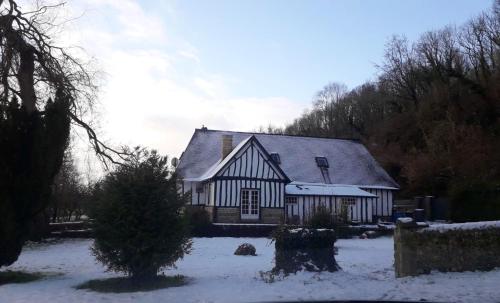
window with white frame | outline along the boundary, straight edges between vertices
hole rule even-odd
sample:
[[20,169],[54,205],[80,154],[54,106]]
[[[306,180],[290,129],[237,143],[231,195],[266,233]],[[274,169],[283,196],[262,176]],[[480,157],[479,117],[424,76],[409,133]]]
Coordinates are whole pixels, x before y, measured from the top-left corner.
[[253,189],[243,189],[241,192],[241,219],[259,219],[259,190]]
[[356,199],[357,198],[351,197],[345,197],[341,199],[341,204],[344,205],[349,206],[347,205],[351,206],[349,205],[355,205]]
[[258,204],[259,200],[258,196],[259,192],[255,190],[251,191],[250,211],[251,216],[252,215],[257,215],[258,217]]
[[241,214],[244,215],[248,215],[249,213],[249,194],[250,194],[248,190],[243,190],[241,196]]

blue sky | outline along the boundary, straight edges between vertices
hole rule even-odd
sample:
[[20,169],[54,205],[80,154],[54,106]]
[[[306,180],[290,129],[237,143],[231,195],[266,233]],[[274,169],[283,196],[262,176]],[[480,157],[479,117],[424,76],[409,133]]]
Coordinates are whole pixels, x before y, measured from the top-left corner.
[[[198,1],[184,1],[175,2],[176,18],[167,22],[175,29],[174,33],[188,41],[198,49],[199,57],[205,68],[237,80],[230,88],[232,94],[240,96],[256,96],[281,95],[307,104],[314,92],[330,81],[339,81],[353,87],[373,78],[376,72],[375,64],[381,62],[386,41],[394,34],[405,35],[412,41],[425,31],[441,28],[446,25],[460,24],[482,11],[491,7],[493,1],[458,1],[430,0],[408,1],[395,0],[387,1]],[[155,9],[154,1],[144,6],[148,9]]]
[[268,124],[283,125],[290,122],[308,108],[315,93],[331,81],[344,83],[352,88],[376,77],[376,65],[382,62],[385,45],[392,35],[405,35],[411,42],[426,31],[439,29],[447,25],[459,25],[492,6],[492,0],[400,0],[299,1],[255,0],[251,1],[193,0],[164,1],[112,0],[81,0],[67,2],[68,15],[82,16],[69,24],[60,40],[67,44],[82,46],[96,61],[105,75],[99,96],[98,122],[101,138],[113,145],[139,145],[155,148],[166,154],[178,157],[187,144],[195,128],[204,125],[213,129],[251,131]]

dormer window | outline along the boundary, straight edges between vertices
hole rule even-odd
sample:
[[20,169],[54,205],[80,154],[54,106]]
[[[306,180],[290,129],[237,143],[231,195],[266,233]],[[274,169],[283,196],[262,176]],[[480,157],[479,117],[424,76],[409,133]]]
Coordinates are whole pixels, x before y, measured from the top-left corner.
[[326,158],[327,157],[316,157],[315,159],[318,167],[323,168],[328,168],[329,166],[328,162]]
[[272,160],[274,163],[280,165],[278,164],[282,164],[281,163],[280,157],[278,153],[271,153],[270,155]]

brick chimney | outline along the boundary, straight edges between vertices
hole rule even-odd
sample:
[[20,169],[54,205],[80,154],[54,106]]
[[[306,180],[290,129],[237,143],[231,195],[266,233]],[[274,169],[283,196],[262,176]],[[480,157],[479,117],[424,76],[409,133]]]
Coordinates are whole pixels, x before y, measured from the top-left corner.
[[231,135],[222,135],[222,159],[226,158],[233,149],[233,136]]

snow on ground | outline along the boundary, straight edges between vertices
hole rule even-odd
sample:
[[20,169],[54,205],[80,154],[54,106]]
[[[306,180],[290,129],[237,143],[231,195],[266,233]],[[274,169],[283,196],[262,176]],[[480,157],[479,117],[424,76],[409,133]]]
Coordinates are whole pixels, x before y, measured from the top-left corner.
[[[53,274],[43,280],[22,284],[12,284],[0,286],[0,303],[27,302],[168,302],[257,302],[262,301],[339,299],[430,300],[444,302],[498,302],[500,298],[500,269],[490,272],[443,273],[398,279],[394,278],[393,261],[393,241],[391,237],[368,240],[337,240],[338,251],[337,260],[342,269],[340,272],[315,274],[302,272],[296,275],[291,275],[273,283],[266,283],[260,278],[259,271],[267,271],[273,267],[274,245],[266,238],[195,238],[192,253],[179,262],[177,269],[166,270],[167,274],[182,274],[191,277],[190,283],[184,286],[153,291],[121,294],[105,294],[84,290],[77,290],[73,287],[90,279],[110,277],[117,274],[103,272],[104,268],[96,263],[89,250],[91,240],[66,240],[52,245],[35,245],[24,250],[18,262],[7,269],[14,270],[39,271]],[[232,253],[242,242],[248,242],[256,246],[258,256],[236,256]]]

